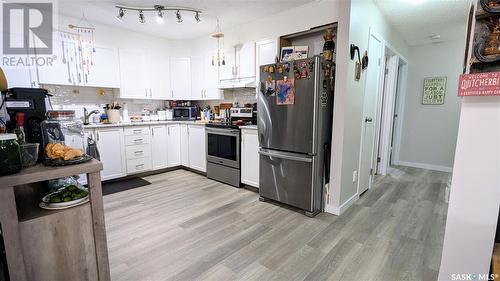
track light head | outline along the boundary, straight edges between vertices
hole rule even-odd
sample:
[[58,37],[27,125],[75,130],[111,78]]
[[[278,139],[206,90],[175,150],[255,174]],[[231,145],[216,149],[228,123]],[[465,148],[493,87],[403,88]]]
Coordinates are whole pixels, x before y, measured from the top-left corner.
[[145,19],[142,9],[141,11],[140,9],[139,14],[139,21],[142,25],[143,24],[146,22]]
[[163,24],[164,20],[164,14],[162,10],[160,9],[159,8],[158,13],[156,19],[157,23],[159,24]]
[[121,8],[120,7],[118,15],[116,17],[117,20],[121,22],[123,21],[124,14],[124,10]]
[[177,23],[182,23],[183,19],[182,21],[182,17],[179,10],[177,10],[176,13]]
[[199,12],[196,12],[195,17],[196,22],[199,23],[201,22],[200,15],[199,17]]

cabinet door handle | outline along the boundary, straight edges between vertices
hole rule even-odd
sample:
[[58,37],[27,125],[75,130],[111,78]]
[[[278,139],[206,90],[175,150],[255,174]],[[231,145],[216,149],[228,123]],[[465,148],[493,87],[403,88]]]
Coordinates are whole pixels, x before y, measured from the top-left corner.
[[151,128],[151,131],[153,137],[154,135],[154,128]]
[[135,138],[134,143],[139,144],[141,144],[143,141],[143,139],[136,139]]
[[138,164],[137,166],[136,164],[136,169],[140,169],[138,168],[143,169],[144,165],[145,164]]
[[143,153],[143,151],[136,151],[135,150],[134,155],[139,156],[137,155],[142,155]]
[[134,134],[139,134],[143,131],[140,129],[137,129],[133,130]]
[[100,135],[98,131],[97,133],[97,141],[101,140],[100,139]]
[[170,127],[167,127],[168,135],[170,135]]

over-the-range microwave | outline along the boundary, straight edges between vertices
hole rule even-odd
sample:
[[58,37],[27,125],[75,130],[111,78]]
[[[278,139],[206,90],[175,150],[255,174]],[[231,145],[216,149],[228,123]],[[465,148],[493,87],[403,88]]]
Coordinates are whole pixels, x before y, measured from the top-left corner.
[[196,120],[197,116],[197,111],[196,107],[174,107],[173,110],[173,120]]

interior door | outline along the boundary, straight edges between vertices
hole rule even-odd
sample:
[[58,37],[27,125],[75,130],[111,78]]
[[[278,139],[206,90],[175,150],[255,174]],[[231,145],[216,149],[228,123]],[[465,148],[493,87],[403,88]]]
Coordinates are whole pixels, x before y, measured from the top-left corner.
[[358,182],[359,195],[371,187],[373,166],[372,168],[374,156],[376,128],[375,129],[376,120],[377,102],[379,93],[381,77],[382,73],[383,45],[382,41],[375,35],[371,33],[369,41],[368,54],[370,61],[366,75],[365,93],[363,109],[362,132],[359,171],[359,184]]

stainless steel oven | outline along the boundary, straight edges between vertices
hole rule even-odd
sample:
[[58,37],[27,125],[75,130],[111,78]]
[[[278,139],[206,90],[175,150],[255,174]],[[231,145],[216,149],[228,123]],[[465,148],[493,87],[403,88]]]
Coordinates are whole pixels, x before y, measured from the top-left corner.
[[219,125],[211,125],[207,124],[206,130],[207,172],[207,177],[213,179],[235,186],[240,186],[240,131],[238,127]]

